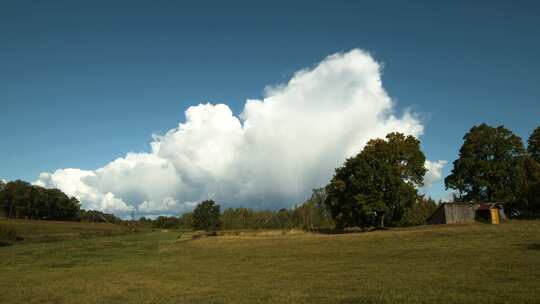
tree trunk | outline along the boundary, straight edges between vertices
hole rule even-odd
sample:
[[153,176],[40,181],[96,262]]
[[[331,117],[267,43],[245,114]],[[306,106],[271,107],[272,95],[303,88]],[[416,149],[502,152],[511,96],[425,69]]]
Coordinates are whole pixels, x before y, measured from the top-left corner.
[[14,207],[14,205],[12,202],[10,205],[10,210],[8,216],[8,218],[12,218],[13,211]]
[[382,213],[381,214],[379,217],[379,227],[380,229],[384,229],[384,221],[385,215],[386,214]]

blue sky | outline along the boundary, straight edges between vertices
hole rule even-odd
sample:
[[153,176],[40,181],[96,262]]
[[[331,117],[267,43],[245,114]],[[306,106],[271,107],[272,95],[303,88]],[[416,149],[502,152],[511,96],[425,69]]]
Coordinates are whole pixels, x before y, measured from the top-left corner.
[[[536,1],[380,1],[375,2],[351,1],[274,1],[261,4],[254,1],[199,1],[195,4],[174,1],[0,1],[0,128],[3,132],[0,153],[0,178],[35,180],[41,172],[51,172],[59,168],[96,169],[130,151],[148,151],[152,133],[163,133],[184,121],[184,110],[202,102],[225,103],[238,115],[247,98],[262,98],[265,86],[287,82],[296,70],[313,66],[330,54],[359,48],[367,51],[384,66],[382,78],[384,88],[397,103],[398,113],[407,108],[420,114],[425,130],[421,137],[423,150],[429,159],[450,161],[443,171],[446,176],[458,152],[464,134],[472,125],[484,122],[495,125],[503,124],[526,140],[531,131],[540,124],[540,4]],[[434,196],[442,196],[443,185],[439,183],[431,191]]]

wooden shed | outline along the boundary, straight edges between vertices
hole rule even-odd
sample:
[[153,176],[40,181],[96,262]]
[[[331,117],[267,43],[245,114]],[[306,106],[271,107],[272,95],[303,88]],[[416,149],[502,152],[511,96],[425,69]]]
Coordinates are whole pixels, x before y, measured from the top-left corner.
[[465,223],[475,222],[475,208],[474,204],[470,203],[442,203],[437,209],[427,220],[427,224],[442,224]]
[[478,219],[482,219],[488,221],[489,223],[496,224],[500,223],[500,221],[505,219],[504,211],[501,204],[497,203],[480,203],[458,202],[452,203],[442,203],[432,215],[427,220],[427,224],[443,224],[466,223],[471,223]]

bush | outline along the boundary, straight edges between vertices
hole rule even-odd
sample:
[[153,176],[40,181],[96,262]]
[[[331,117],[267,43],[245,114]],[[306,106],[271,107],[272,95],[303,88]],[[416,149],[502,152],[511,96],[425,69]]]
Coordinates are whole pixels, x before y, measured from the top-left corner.
[[17,241],[23,240],[21,239],[23,238],[17,236],[16,230],[10,227],[0,226],[0,246],[7,246],[12,245]]
[[422,225],[426,224],[427,219],[433,214],[438,207],[434,200],[430,198],[426,198],[422,197],[416,203],[409,207],[405,209],[404,213],[400,220],[397,224],[399,226],[413,226]]
[[212,200],[206,200],[201,203],[197,205],[193,212],[192,221],[193,228],[197,230],[205,230],[211,232],[213,232],[219,228],[221,224],[220,216],[220,206]]

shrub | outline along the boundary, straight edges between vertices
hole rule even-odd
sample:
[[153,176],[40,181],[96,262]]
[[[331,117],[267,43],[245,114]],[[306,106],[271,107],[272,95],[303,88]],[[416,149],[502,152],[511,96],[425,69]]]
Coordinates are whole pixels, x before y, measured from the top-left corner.
[[404,213],[402,217],[398,223],[397,222],[398,226],[411,226],[422,225],[426,224],[426,220],[433,214],[438,207],[433,199],[429,198],[421,197],[416,203],[409,207],[405,209]]
[[22,240],[22,238],[17,236],[15,229],[8,227],[4,226],[0,226],[0,246],[7,246],[12,245],[17,241]]
[[206,200],[197,205],[197,206],[193,212],[192,221],[193,228],[197,230],[205,230],[211,232],[213,232],[220,227],[221,223],[220,216],[220,206],[212,200]]

